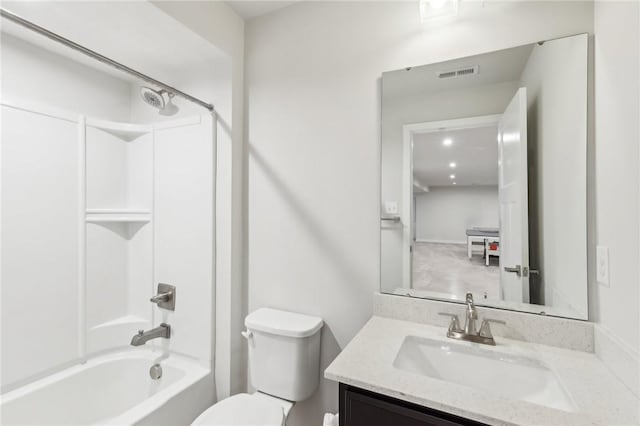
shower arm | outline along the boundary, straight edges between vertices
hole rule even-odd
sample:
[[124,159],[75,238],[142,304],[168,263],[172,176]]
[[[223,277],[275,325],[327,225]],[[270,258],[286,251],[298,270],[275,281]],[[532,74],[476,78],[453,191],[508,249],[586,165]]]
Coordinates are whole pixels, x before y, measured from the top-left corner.
[[170,94],[176,95],[205,108],[211,112],[214,112],[214,106],[197,98],[131,68],[110,58],[96,52],[44,28],[17,15],[3,8],[0,8],[0,16],[50,39],[66,46],[96,60],[158,87]]

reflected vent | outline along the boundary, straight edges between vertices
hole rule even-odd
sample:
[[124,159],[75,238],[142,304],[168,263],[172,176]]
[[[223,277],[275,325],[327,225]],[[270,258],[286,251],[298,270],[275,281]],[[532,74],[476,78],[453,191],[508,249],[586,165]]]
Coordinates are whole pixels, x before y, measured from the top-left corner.
[[454,70],[450,70],[446,71],[438,72],[437,77],[443,79],[450,78],[454,78],[458,77],[475,75],[479,74],[479,66],[474,66],[470,67],[467,67]]

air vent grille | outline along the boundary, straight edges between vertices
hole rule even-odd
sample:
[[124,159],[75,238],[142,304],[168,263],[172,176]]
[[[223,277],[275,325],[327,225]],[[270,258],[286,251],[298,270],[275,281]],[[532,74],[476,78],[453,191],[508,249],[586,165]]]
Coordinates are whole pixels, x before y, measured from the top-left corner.
[[438,77],[441,78],[452,78],[457,76],[456,71],[449,71],[445,72],[442,72],[438,74]]
[[451,78],[461,77],[465,76],[478,75],[479,73],[479,66],[471,66],[473,67],[468,67],[452,70],[442,71],[437,73],[438,78],[442,79]]

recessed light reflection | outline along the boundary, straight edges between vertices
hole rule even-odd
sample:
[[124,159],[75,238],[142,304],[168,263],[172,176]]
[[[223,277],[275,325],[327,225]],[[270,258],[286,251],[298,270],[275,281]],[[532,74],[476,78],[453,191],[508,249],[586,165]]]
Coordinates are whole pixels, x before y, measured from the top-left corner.
[[430,0],[429,3],[431,7],[435,9],[439,9],[445,6],[448,0]]
[[450,164],[449,162],[449,167],[452,168],[456,168],[456,166],[457,166],[455,162],[451,162]]
[[451,146],[452,144],[452,139],[448,138],[446,138],[447,139],[444,139],[442,144],[444,145],[442,146]]
[[457,185],[457,183],[455,182],[451,183],[454,185]]
[[453,174],[452,173],[449,177],[451,178],[449,179],[455,179],[455,175]]

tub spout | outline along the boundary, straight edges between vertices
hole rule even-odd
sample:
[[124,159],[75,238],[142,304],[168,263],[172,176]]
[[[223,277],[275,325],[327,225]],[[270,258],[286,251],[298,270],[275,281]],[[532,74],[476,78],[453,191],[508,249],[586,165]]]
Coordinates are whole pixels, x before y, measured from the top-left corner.
[[139,346],[145,344],[147,341],[158,338],[165,338],[169,339],[171,335],[171,326],[165,323],[161,323],[159,327],[146,331],[140,329],[137,334],[132,337],[130,345],[135,346]]

